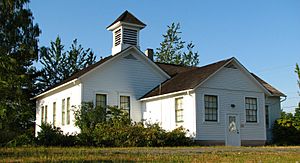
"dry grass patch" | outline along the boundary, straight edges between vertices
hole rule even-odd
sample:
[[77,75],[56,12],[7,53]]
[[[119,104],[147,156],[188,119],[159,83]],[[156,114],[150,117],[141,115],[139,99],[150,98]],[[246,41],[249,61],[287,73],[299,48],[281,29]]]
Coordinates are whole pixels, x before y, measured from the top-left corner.
[[7,162],[14,162],[23,161],[27,162],[40,161],[80,161],[84,160],[89,161],[103,161],[122,162],[126,161],[157,162],[211,162],[293,162],[300,161],[300,146],[292,147],[228,147],[218,146],[216,147],[177,147],[155,148],[141,147],[143,148],[111,148],[79,147],[66,148],[52,147],[47,148],[43,147],[33,147],[11,148],[0,148],[0,160]]

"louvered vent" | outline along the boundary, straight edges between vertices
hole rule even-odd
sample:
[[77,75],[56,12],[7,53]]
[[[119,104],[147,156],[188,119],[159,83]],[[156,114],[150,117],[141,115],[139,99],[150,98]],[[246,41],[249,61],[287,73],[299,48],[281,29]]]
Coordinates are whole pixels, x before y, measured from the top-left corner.
[[115,31],[115,46],[118,46],[121,42],[121,29],[117,29],[119,30]]
[[131,54],[128,55],[123,58],[127,59],[138,60]]
[[137,45],[137,30],[129,29],[124,28],[123,31],[123,43],[133,45]]
[[227,68],[237,69],[237,67],[233,64],[232,63],[225,66]]

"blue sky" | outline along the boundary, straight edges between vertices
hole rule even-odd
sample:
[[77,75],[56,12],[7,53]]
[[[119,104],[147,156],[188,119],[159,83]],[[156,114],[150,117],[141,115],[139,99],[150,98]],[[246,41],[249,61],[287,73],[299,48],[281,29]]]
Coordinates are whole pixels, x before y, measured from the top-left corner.
[[200,53],[200,66],[224,59],[234,56],[250,71],[255,73],[262,78],[283,92],[289,97],[282,104],[283,110],[291,112],[300,100],[298,93],[297,81],[297,77],[294,71],[296,63],[300,63],[300,0],[253,0],[249,1],[231,0],[222,1],[220,0],[200,0],[190,1],[186,0],[182,1],[168,0],[164,1],[152,0],[112,0],[108,1],[91,0],[87,1],[79,0],[31,0],[29,7],[32,11],[34,15],[36,24],[38,23],[42,31],[39,43],[40,46],[49,46],[51,40],[55,40],[56,36],[60,36],[67,49],[76,37],[79,43],[84,47],[93,49],[98,58],[110,55],[112,44],[112,34],[105,28],[112,23],[123,11],[128,10],[148,26],[140,32],[140,38],[141,50],[148,48],[156,49],[163,39],[162,34],[166,32],[167,26],[174,22],[181,23],[182,39],[186,41],[191,41],[196,45],[194,49]]

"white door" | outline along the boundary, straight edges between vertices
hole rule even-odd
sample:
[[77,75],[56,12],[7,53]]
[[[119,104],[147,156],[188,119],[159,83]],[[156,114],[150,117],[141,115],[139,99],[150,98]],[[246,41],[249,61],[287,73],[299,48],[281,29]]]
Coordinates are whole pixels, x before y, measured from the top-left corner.
[[236,114],[227,114],[226,117],[226,125],[225,129],[226,137],[226,145],[229,146],[239,146],[241,145],[240,134],[240,120],[238,115]]

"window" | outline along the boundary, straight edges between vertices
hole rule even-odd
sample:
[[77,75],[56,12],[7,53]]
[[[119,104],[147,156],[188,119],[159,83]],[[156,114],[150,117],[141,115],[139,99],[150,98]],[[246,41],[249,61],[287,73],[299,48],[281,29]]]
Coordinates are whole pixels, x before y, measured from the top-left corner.
[[53,125],[56,126],[56,102],[53,102]]
[[96,94],[96,107],[106,108],[107,104],[107,96],[104,94]]
[[45,109],[45,117],[44,122],[47,123],[47,110],[48,108],[46,104]]
[[62,125],[65,125],[65,99],[63,99],[62,102]]
[[179,122],[183,122],[183,99],[182,97],[180,98],[176,98],[175,101],[175,117],[176,115],[175,119],[177,123]]
[[250,98],[246,97],[245,100],[246,116],[246,122],[257,122],[257,99],[255,98]]
[[67,125],[71,124],[70,123],[70,97],[68,97],[67,100]]
[[270,128],[269,121],[269,107],[267,104],[265,107],[265,115],[266,127],[267,129]]
[[120,96],[120,108],[126,110],[130,116],[130,96]]
[[218,103],[217,96],[210,95],[206,95],[204,96],[205,108],[205,121],[217,121],[218,119]]
[[42,106],[41,109],[41,124],[44,123],[44,106]]

